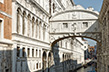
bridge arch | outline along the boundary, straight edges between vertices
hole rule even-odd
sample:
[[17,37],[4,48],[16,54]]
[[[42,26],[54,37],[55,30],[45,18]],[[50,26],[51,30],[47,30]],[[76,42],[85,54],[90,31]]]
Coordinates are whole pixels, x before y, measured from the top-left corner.
[[51,48],[52,47],[58,42],[65,39],[78,37],[85,38],[86,38],[96,41],[101,47],[101,41],[93,38],[92,37],[84,36],[79,36],[73,35],[75,36],[70,36],[62,37],[53,41],[51,44]]
[[93,11],[87,10],[80,8],[81,9],[77,9],[65,10],[60,12],[56,14],[50,18],[50,33],[51,43],[51,47],[59,41],[64,39],[78,37],[86,38],[91,39],[95,41],[100,45],[101,45],[101,33],[99,31],[99,24],[98,19],[99,13],[97,11]]

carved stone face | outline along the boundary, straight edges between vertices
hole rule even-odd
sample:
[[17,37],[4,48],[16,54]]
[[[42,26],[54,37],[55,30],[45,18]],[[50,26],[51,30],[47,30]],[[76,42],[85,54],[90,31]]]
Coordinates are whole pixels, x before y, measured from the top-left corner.
[[76,29],[76,23],[75,23],[73,24],[72,24],[71,28],[74,32]]

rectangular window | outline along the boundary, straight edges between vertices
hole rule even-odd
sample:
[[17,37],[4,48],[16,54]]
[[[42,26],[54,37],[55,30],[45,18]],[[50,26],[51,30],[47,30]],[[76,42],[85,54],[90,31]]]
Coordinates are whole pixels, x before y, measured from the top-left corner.
[[34,49],[32,49],[32,57],[34,57]]
[[1,3],[4,3],[4,0],[0,0]]
[[88,26],[88,22],[83,22],[83,28],[89,27]]
[[68,23],[63,23],[63,28],[68,28]]
[[36,50],[36,58],[37,56],[37,48]]
[[22,56],[25,57],[25,48],[23,48],[22,52]]
[[3,29],[4,31],[3,26],[3,20],[0,19],[0,38],[3,38]]
[[20,47],[17,47],[17,57],[20,57]]
[[30,49],[28,47],[28,58],[30,55]]
[[36,69],[38,69],[38,62],[36,65]]

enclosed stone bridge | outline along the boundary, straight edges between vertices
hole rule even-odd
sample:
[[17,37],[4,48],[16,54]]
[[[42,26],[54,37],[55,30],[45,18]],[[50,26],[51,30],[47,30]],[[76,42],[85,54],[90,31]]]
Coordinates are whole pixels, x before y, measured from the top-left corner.
[[99,31],[99,24],[98,17],[99,13],[95,11],[91,10],[86,10],[82,8],[78,9],[74,9],[66,10],[56,14],[52,17],[51,16],[50,23],[50,30],[51,46],[52,46],[59,41],[67,38],[73,37],[77,37],[88,38],[94,40],[100,44],[101,44],[100,41],[101,43],[100,37],[101,39],[101,33]]

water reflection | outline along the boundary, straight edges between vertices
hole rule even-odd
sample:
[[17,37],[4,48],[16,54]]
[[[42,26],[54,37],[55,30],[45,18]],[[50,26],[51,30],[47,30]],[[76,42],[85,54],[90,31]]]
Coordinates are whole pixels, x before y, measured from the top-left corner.
[[90,66],[86,68],[82,68],[77,71],[78,72],[86,72],[91,71],[92,66]]

